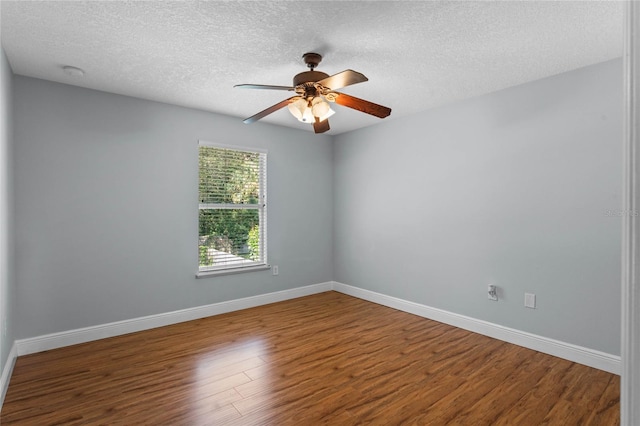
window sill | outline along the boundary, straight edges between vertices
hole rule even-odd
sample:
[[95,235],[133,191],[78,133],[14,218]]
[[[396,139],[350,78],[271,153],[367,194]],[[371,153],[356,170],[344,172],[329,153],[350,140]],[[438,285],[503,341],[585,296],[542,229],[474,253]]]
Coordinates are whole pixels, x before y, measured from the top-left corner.
[[250,272],[265,270],[271,269],[271,265],[265,264],[252,266],[223,269],[204,271],[199,271],[196,275],[196,279],[209,278],[217,276],[236,274]]

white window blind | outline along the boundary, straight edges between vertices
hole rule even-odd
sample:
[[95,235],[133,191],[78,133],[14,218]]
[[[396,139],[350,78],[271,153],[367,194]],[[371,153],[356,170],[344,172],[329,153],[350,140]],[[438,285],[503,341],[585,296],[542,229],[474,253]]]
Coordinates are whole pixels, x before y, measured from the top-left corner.
[[249,150],[242,148],[224,146],[200,141],[199,148],[199,272],[230,270],[238,270],[266,265],[267,261],[266,228],[266,152]]

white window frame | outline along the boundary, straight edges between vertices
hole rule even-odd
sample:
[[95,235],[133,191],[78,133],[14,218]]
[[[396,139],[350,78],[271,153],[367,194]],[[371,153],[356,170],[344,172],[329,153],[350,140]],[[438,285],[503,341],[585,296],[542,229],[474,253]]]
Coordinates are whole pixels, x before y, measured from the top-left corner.
[[[202,267],[198,264],[198,271],[195,277],[200,278],[223,275],[270,269],[267,258],[267,156],[268,152],[266,149],[245,147],[218,143],[209,141],[198,140],[198,149],[202,146],[252,153],[261,155],[259,175],[259,193],[262,201],[257,204],[202,204],[198,199],[198,211],[205,209],[256,209],[259,213],[259,244],[261,256],[261,261],[255,261],[247,260],[240,265],[226,265]],[[200,170],[199,165],[198,168],[198,177]]]

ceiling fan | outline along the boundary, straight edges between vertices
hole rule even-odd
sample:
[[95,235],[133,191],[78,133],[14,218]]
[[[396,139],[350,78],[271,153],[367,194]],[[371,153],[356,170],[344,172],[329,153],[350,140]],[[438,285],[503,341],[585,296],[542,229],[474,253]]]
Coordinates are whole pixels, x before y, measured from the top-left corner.
[[241,84],[233,86],[240,88],[294,91],[296,96],[286,99],[244,120],[246,124],[252,123],[286,106],[289,110],[299,121],[313,124],[315,133],[323,133],[330,130],[328,119],[334,113],[328,102],[336,103],[383,119],[391,114],[391,109],[368,101],[335,91],[347,86],[367,81],[367,77],[360,73],[349,69],[330,76],[326,73],[314,70],[322,60],[321,54],[308,52],[301,56],[310,70],[295,75],[293,79],[293,86],[260,85],[252,84]]

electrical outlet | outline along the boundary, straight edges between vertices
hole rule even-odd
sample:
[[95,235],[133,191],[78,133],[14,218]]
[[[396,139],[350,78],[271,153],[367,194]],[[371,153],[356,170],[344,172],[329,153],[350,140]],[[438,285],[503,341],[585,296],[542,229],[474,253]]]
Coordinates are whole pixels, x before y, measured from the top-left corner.
[[536,295],[534,294],[529,293],[525,293],[525,297],[524,306],[530,308],[535,309],[536,305]]
[[279,270],[278,265],[273,265],[272,268],[272,275],[277,276],[279,274]]
[[488,298],[489,300],[498,301],[497,288],[495,285],[490,285],[492,284],[488,285]]

